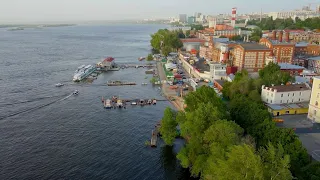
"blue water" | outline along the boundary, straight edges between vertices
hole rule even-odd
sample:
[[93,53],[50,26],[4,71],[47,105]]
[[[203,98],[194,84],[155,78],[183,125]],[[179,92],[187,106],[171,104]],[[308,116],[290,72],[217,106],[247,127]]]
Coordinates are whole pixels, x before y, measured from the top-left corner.
[[[181,168],[175,157],[175,153],[184,143],[178,140],[173,148],[165,147],[161,141],[158,147],[153,149],[145,146],[145,141],[150,139],[152,127],[161,119],[164,108],[171,105],[167,102],[159,102],[156,106],[132,107],[121,110],[104,110],[101,101],[101,96],[110,97],[115,95],[125,98],[162,98],[157,87],[148,86],[141,86],[141,82],[146,82],[144,70],[140,69],[128,69],[102,74],[92,83],[71,83],[72,76],[76,68],[83,64],[93,64],[101,61],[104,57],[113,56],[118,63],[139,63],[137,58],[148,54],[150,50],[149,42],[151,34],[164,27],[159,25],[105,25],[103,26],[79,26],[37,29],[26,29],[22,31],[8,31],[0,29],[0,146],[0,179],[149,179],[188,179],[187,170]],[[112,87],[104,86],[108,80],[117,80],[136,81],[138,85],[129,87]],[[53,85],[59,82],[66,83],[64,87],[58,88]],[[76,89],[80,91],[80,96],[69,96]]]

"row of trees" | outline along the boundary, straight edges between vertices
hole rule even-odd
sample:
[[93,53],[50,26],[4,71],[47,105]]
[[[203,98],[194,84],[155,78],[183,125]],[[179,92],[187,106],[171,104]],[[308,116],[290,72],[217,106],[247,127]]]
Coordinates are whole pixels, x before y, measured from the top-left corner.
[[[181,131],[181,136],[186,139],[186,144],[180,151],[177,156],[183,167],[189,168],[193,176],[199,176],[203,179],[277,179],[292,179],[294,175],[300,179],[320,179],[320,174],[319,169],[320,163],[311,163],[309,155],[292,129],[278,128],[272,120],[270,115],[266,108],[261,101],[259,92],[262,84],[272,83],[276,85],[289,82],[294,80],[286,73],[280,71],[279,67],[275,64],[270,64],[262,71],[260,71],[260,77],[256,80],[251,79],[246,71],[241,72],[236,74],[235,80],[231,83],[227,83],[224,87],[223,94],[230,102],[228,106],[218,97],[213,89],[208,87],[201,87],[195,92],[189,93],[185,98],[186,107],[185,112],[175,112],[169,108],[166,108],[160,131],[166,144],[172,145],[176,136],[176,130],[177,124]],[[277,76],[280,80],[273,81]]]
[[252,20],[248,21],[247,25],[256,25],[260,27],[261,29],[266,30],[285,29],[309,29],[311,30],[316,29],[320,29],[320,19],[319,17],[311,18],[307,18],[307,19],[303,21],[297,17],[295,20],[291,19],[292,18],[284,19],[275,19],[274,21],[272,17],[268,17],[270,18],[264,18],[260,23],[260,20]]
[[163,55],[167,56],[170,52],[175,51],[184,46],[179,38],[179,31],[170,31],[167,29],[161,29],[156,33],[151,35],[151,40],[150,42],[154,52],[157,53],[162,52]]
[[164,140],[168,145],[172,145],[175,137],[175,130],[177,123],[181,130],[181,134],[186,140],[186,145],[179,152],[177,157],[181,162],[182,166],[190,169],[192,175],[206,179],[275,179],[291,179],[292,177],[289,169],[290,165],[290,160],[289,156],[284,154],[284,150],[280,144],[274,145],[270,143],[267,146],[256,149],[255,140],[250,136],[245,134],[245,130],[232,120],[230,114],[227,110],[227,107],[217,95],[213,89],[208,87],[203,86],[195,92],[188,94],[185,99],[185,103],[187,104],[186,111],[176,113],[167,108],[162,122],[162,126],[160,130]]
[[235,80],[231,83],[226,83],[223,90],[224,97],[230,99],[230,104],[229,108],[231,117],[235,122],[243,128],[245,132],[252,136],[255,140],[256,146],[258,149],[270,146],[279,147],[283,153],[290,158],[290,169],[292,174],[300,179],[320,179],[320,172],[311,170],[320,166],[319,163],[312,164],[309,156],[306,150],[292,129],[282,128],[278,128],[272,120],[269,113],[264,105],[261,101],[260,94],[262,84],[269,86],[272,84],[276,85],[285,84],[288,82],[293,82],[294,80],[289,74],[281,71],[278,65],[271,63],[259,72],[259,78],[254,80],[249,77],[247,72],[243,71],[236,74]]

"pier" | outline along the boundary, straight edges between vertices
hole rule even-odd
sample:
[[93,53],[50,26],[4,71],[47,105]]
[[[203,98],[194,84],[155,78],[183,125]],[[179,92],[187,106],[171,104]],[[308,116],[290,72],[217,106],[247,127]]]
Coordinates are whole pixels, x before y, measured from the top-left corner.
[[157,147],[157,142],[158,138],[161,125],[161,122],[159,122],[159,124],[158,122],[156,126],[155,124],[155,128],[156,129],[152,130],[152,134],[150,142],[150,146],[153,147]]
[[109,86],[119,86],[132,85],[136,85],[136,83],[134,82],[129,82],[115,81],[108,81],[107,84]]

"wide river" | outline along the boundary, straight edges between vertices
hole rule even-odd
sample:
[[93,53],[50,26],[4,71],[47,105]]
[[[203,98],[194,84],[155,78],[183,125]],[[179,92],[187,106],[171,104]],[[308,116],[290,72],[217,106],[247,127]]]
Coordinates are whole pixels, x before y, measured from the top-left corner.
[[[132,107],[125,109],[104,110],[101,101],[101,96],[110,97],[114,95],[126,98],[162,98],[157,87],[148,86],[142,86],[141,82],[148,82],[150,78],[146,79],[145,70],[133,68],[102,74],[92,83],[72,83],[72,76],[77,67],[83,64],[94,64],[109,56],[114,57],[117,63],[139,63],[137,58],[148,54],[150,50],[150,35],[165,26],[155,25],[110,25],[96,26],[78,26],[36,29],[26,29],[22,31],[9,31],[0,28],[0,174],[0,179],[122,179],[152,180],[161,179],[189,179],[188,171],[181,168],[175,157],[175,153],[184,143],[178,140],[173,148],[167,147],[161,141],[157,148],[145,147],[145,141],[150,139],[152,130],[157,121],[161,119],[165,107],[170,106],[169,102],[159,102],[156,106]],[[128,87],[109,87],[104,84],[109,80],[135,81],[139,85]],[[79,97],[70,95],[76,89],[80,91]],[[67,84],[59,89],[54,85],[59,82]]]

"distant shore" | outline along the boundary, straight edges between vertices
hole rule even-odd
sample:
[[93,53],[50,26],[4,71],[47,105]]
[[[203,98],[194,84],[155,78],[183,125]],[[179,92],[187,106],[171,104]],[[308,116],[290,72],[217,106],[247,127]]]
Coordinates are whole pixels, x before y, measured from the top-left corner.
[[27,28],[37,28],[54,27],[62,27],[71,26],[75,26],[78,24],[0,24],[0,28],[18,28],[22,29]]

